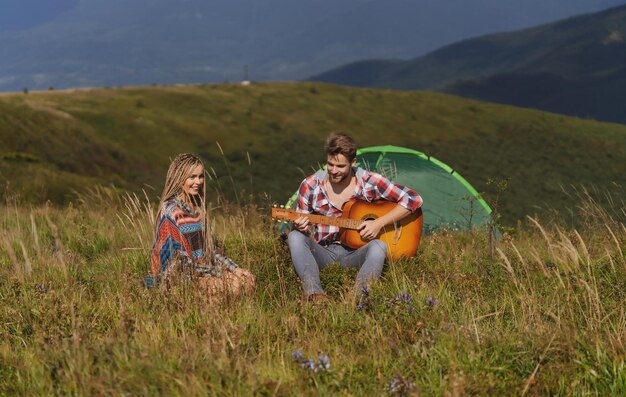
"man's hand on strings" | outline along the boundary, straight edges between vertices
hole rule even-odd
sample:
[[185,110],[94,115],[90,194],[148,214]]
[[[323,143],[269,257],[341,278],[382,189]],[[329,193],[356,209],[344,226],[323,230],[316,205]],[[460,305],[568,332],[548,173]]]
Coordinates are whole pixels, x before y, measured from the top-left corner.
[[376,220],[365,220],[358,228],[360,235],[363,240],[369,241],[375,239],[379,234],[382,227]]

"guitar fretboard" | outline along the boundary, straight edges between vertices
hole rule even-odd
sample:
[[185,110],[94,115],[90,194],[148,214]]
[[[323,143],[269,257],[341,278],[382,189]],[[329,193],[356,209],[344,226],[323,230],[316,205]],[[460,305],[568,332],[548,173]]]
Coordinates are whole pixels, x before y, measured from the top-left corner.
[[306,214],[287,209],[277,208],[272,208],[272,217],[277,219],[293,221],[301,216],[306,216],[311,223],[330,225],[348,229],[357,229],[362,222],[362,220],[358,219],[341,218],[310,214]]

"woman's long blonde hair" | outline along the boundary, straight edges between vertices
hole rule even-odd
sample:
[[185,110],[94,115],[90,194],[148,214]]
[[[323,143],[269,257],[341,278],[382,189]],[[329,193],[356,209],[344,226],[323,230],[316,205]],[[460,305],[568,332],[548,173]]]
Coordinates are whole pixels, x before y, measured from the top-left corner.
[[206,169],[202,161],[197,155],[189,153],[183,153],[176,156],[169,166],[163,191],[161,195],[157,215],[157,228],[164,205],[170,199],[183,193],[183,187],[186,180],[191,174],[193,169],[201,164],[205,173],[205,182],[203,185],[202,190],[198,192],[199,198],[195,204],[200,211],[200,217],[203,222],[204,248],[206,256],[213,251],[213,241],[209,226],[206,202],[205,203],[206,191]]
[[[175,157],[169,166],[163,191],[160,198],[159,211],[161,211],[165,202],[174,197],[180,195],[183,191],[183,187],[186,180],[190,175],[192,170],[199,165],[204,166],[200,158],[194,154],[188,153],[182,153]],[[203,189],[199,193],[201,202],[204,202],[205,192],[205,185],[203,185]]]

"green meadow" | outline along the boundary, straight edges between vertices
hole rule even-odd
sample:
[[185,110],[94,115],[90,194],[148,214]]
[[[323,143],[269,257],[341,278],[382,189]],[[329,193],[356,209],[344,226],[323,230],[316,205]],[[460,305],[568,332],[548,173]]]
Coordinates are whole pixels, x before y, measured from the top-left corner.
[[304,176],[325,159],[322,151],[323,139],[331,130],[343,130],[353,135],[360,146],[393,144],[422,151],[441,160],[460,173],[493,203],[497,193],[488,180],[508,180],[507,189],[500,195],[502,221],[510,226],[526,216],[576,206],[576,198],[569,194],[572,186],[614,192],[621,190],[626,172],[626,126],[592,121],[507,106],[483,103],[437,93],[363,89],[311,83],[267,83],[248,86],[214,85],[98,89],[90,90],[0,95],[0,170],[0,197],[20,195],[30,203],[66,203],[75,199],[75,194],[95,185],[112,186],[140,193],[144,188],[152,199],[159,194],[169,160],[180,152],[191,151],[203,156],[213,177],[212,188],[239,205],[268,199],[283,203],[293,193]]
[[[0,170],[2,201],[0,205],[0,395],[360,396],[567,395],[626,395],[626,209],[622,186],[626,164],[626,127],[466,100],[443,94],[357,89],[311,83],[274,83],[249,86],[221,85],[98,89],[82,91],[0,95]],[[271,204],[284,201],[308,172],[324,159],[321,146],[328,130],[351,131],[361,145],[396,144],[431,154],[455,168],[501,211],[502,237],[494,243],[481,228],[465,232],[443,231],[423,237],[416,256],[387,264],[382,278],[367,291],[353,291],[354,272],[331,266],[322,272],[322,282],[331,299],[327,305],[306,304],[286,247],[268,216]],[[257,277],[257,288],[248,295],[212,300],[203,295],[192,280],[167,289],[145,288],[157,197],[170,158],[182,151],[195,151],[205,159],[209,173],[212,228],[226,253]]]

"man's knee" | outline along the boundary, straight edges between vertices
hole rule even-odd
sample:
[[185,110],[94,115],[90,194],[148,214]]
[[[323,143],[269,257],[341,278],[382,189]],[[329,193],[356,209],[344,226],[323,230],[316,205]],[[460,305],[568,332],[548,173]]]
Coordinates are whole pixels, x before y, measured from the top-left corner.
[[288,237],[288,241],[304,241],[309,238],[308,237],[308,236],[301,232],[297,230],[293,230],[289,232]]
[[287,241],[289,246],[290,250],[292,250],[297,247],[308,246],[308,243],[309,237],[303,233],[296,230],[292,230],[288,235]]
[[385,258],[388,251],[388,247],[386,243],[384,241],[376,239],[377,240],[373,240],[369,243],[369,247],[368,251],[371,255],[375,255],[376,257]]

